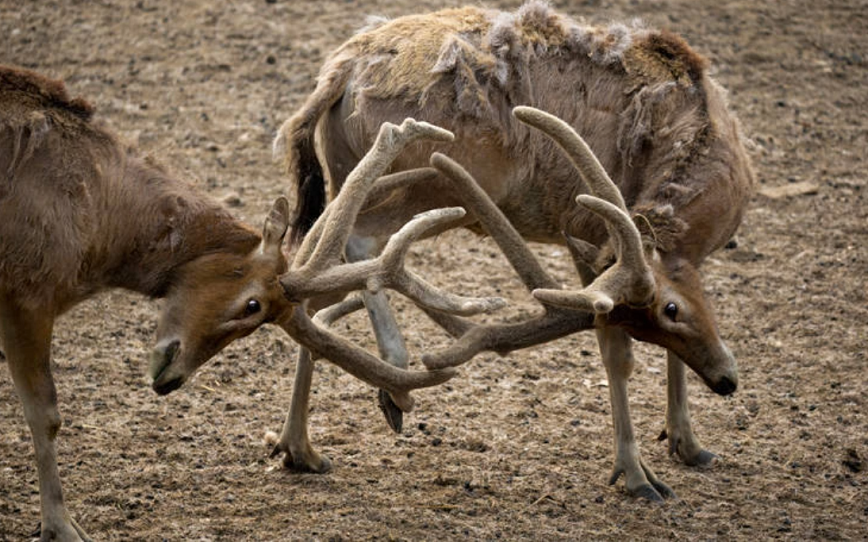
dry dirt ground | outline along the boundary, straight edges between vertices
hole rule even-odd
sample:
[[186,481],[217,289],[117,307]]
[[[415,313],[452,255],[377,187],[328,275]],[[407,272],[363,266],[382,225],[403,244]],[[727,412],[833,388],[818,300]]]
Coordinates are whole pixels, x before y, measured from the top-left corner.
[[[712,61],[750,137],[760,190],[749,207],[736,248],[715,254],[704,268],[707,289],[717,308],[722,334],[741,362],[741,389],[731,398],[716,397],[691,374],[691,401],[698,435],[722,460],[710,470],[692,470],[666,454],[666,445],[657,441],[665,408],[665,360],[660,349],[641,345],[630,402],[644,456],[681,499],[658,506],[627,496],[622,485],[605,485],[613,459],[611,418],[604,372],[590,332],[500,358],[481,354],[445,386],[416,393],[418,405],[399,436],[390,432],[374,404],[374,391],[324,362],[317,369],[311,417],[313,443],[335,461],[329,475],[294,474],[266,455],[265,430],[279,431],[289,401],[296,347],[278,328],[262,329],[214,358],[186,387],[162,399],[145,382],[146,352],[152,344],[157,303],[122,292],[109,293],[80,306],[59,322],[54,341],[55,373],[64,425],[59,438],[60,469],[70,511],[97,540],[460,540],[797,539],[860,540],[868,538],[868,415],[866,409],[868,230],[865,159],[868,142],[868,7],[863,0],[784,0],[772,2],[709,0],[599,1],[553,2],[560,10],[597,22],[636,17],[680,33]],[[272,199],[291,192],[269,155],[273,132],[310,91],[321,59],[373,14],[394,16],[455,5],[460,1],[257,0],[161,2],[4,0],[0,2],[0,62],[22,65],[66,80],[72,93],[89,97],[113,128],[219,198],[236,199],[235,214],[260,225]],[[39,525],[38,493],[31,440],[5,364],[0,360],[0,540],[25,540]],[[460,231],[423,243],[411,254],[413,268],[461,291],[502,292],[522,311],[533,306],[492,246]],[[436,345],[441,337],[413,307],[399,313],[415,353]],[[563,280],[572,280],[567,254],[552,246],[536,246],[548,267]],[[355,341],[371,344],[361,318],[345,328]],[[512,10],[518,0],[488,3]]]

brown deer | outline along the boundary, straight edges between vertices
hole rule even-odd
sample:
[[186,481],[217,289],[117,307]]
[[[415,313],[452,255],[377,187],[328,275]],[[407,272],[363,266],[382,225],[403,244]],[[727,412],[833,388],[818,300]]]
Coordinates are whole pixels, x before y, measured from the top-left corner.
[[[353,214],[345,226],[338,217],[323,215],[321,244],[311,244],[310,258],[301,258],[290,268],[281,248],[288,224],[290,206],[284,197],[275,202],[261,236],[190,185],[176,179],[154,161],[121,144],[107,129],[93,120],[93,107],[81,98],[70,99],[62,83],[27,70],[0,66],[0,342],[33,438],[38,471],[43,540],[76,540],[88,538],[65,508],[57,466],[55,439],[61,424],[50,365],[50,346],[54,320],[73,306],[107,288],[122,288],[165,300],[149,371],[157,394],[167,394],[180,386],[197,368],[233,340],[245,336],[264,323],[278,321],[300,343],[375,386],[386,389],[404,411],[413,407],[408,390],[442,383],[455,371],[401,371],[313,324],[306,314],[304,298],[307,287],[320,294],[332,292],[313,281],[310,285],[298,277],[332,275],[331,287],[345,293],[374,281],[400,290],[403,284],[416,302],[433,310],[470,314],[502,305],[501,300],[463,298],[439,291],[403,271],[401,260],[408,244],[431,228],[464,213],[459,208],[421,216],[406,226],[383,254],[383,265],[343,266],[329,253],[330,247],[346,243]],[[444,131],[413,122],[402,130],[388,125],[383,140],[449,137]],[[369,183],[362,165],[373,167],[373,177],[390,165],[382,152],[361,163],[360,180]],[[293,301],[287,298],[277,276],[294,279]],[[348,195],[353,195],[353,180],[348,180]]]
[[[462,163],[497,208],[484,228],[505,229],[495,216],[501,213],[517,234],[494,235],[529,288],[549,290],[535,293],[547,310],[543,316],[516,326],[479,326],[433,311],[427,312],[459,340],[447,350],[422,358],[429,368],[457,365],[483,349],[508,352],[595,326],[609,381],[615,432],[615,459],[611,484],[624,473],[628,492],[653,500],[675,495],[641,459],[630,421],[626,383],[634,365],[630,337],[657,344],[668,349],[668,401],[664,437],[669,437],[669,450],[690,465],[705,465],[717,456],[703,449],[691,426],[684,369],[685,362],[719,395],[731,394],[737,387],[736,361],[719,336],[713,313],[703,295],[698,267],[708,255],[728,242],[739,224],[755,181],[738,123],[727,107],[723,89],[708,75],[707,62],[675,34],[634,26],[589,27],[553,11],[545,2],[531,1],[512,14],[470,6],[376,23],[351,38],[330,55],[321,70],[316,88],[298,112],[283,124],[274,145],[276,156],[283,156],[299,202],[292,235],[296,243],[319,215],[328,194],[339,194],[350,171],[368,148],[381,123],[414,116],[454,132],[454,143],[425,143],[407,149],[394,163],[395,170],[425,165],[434,150],[445,153]],[[610,298],[583,294],[578,305],[572,295],[554,292],[558,285],[523,257],[510,258],[525,240],[563,244],[565,233],[584,284],[591,284],[623,249],[612,233],[617,229],[573,201],[592,187],[588,177],[612,177],[614,188],[601,197],[630,213],[641,231],[653,288],[633,288],[633,295]],[[377,254],[390,233],[414,214],[432,208],[462,204],[470,208],[464,189],[443,180],[464,177],[441,156],[434,159],[437,169],[454,173],[371,195],[347,243],[346,257],[353,262]],[[302,426],[305,392],[294,402],[275,452],[287,452],[286,463],[316,471],[328,469],[328,462],[312,451]],[[382,357],[399,366],[407,365],[406,349],[384,294],[366,293],[364,303],[373,321]],[[510,113],[516,105],[531,105],[563,119],[568,130],[550,118],[519,110],[518,117],[543,131],[531,130]],[[299,363],[298,386],[310,385],[310,362]],[[400,416],[380,393],[391,425],[400,427]],[[593,161],[579,151],[581,138],[588,142]],[[462,224],[479,229],[475,211]]]

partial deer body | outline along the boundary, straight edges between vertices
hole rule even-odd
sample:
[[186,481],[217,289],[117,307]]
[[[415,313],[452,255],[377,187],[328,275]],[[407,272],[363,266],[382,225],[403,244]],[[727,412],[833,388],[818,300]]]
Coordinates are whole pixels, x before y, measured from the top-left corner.
[[[310,327],[300,294],[291,302],[279,280],[280,273],[292,271],[281,248],[290,215],[287,200],[278,198],[261,235],[238,221],[216,203],[175,178],[150,159],[118,143],[115,137],[92,119],[93,108],[81,98],[70,99],[62,83],[25,70],[0,66],[0,331],[0,349],[4,353],[32,433],[38,470],[41,508],[41,538],[45,540],[80,540],[88,537],[65,510],[54,443],[61,423],[50,365],[50,346],[54,320],[74,305],[107,288],[122,288],[165,300],[149,371],[156,393],[167,394],[180,386],[197,368],[233,340],[245,336],[266,322],[280,322],[296,339],[362,379],[389,391],[405,411],[413,406],[408,390],[442,383],[455,371],[402,371],[372,356],[366,356],[327,332]],[[412,240],[444,217],[427,215],[409,226],[392,251],[399,260]],[[354,274],[341,273],[340,292],[355,289],[366,274],[379,272],[368,267]],[[499,306],[500,301],[442,297],[482,310]],[[328,259],[317,255],[318,272],[329,272]],[[444,218],[452,221],[458,209]],[[307,285],[295,280],[298,290]]]
[[[718,335],[713,312],[704,298],[697,268],[708,254],[727,243],[741,220],[754,180],[737,121],[728,110],[723,90],[708,75],[705,61],[677,36],[635,26],[588,27],[555,12],[545,3],[532,0],[513,14],[470,7],[404,17],[369,27],[347,41],[325,60],[316,88],[299,111],[283,125],[275,142],[275,154],[285,157],[288,173],[298,189],[298,207],[293,234],[299,240],[320,211],[325,200],[340,193],[348,174],[368,148],[381,123],[413,116],[454,132],[454,142],[417,144],[400,155],[392,165],[395,170],[426,166],[435,150],[461,164],[522,239],[564,244],[566,234],[583,283],[590,285],[605,272],[620,249],[611,234],[613,227],[575,198],[589,191],[587,175],[599,175],[584,161],[570,163],[573,138],[546,120],[516,119],[512,108],[527,104],[557,116],[584,139],[618,195],[595,194],[631,214],[642,233],[654,289],[642,299],[609,300],[584,296],[580,310],[554,283],[514,262],[517,272],[546,308],[546,314],[516,330],[508,327],[478,330],[456,318],[428,311],[435,320],[460,338],[451,351],[425,356],[429,368],[460,364],[481,349],[507,352],[595,326],[609,379],[615,422],[615,462],[613,481],[623,472],[630,492],[655,500],[673,494],[641,460],[630,423],[626,385],[633,366],[630,337],[660,345],[669,350],[667,429],[671,450],[689,464],[708,463],[714,456],[703,449],[691,429],[682,363],[689,365],[714,391],[726,395],[737,389],[735,359]],[[465,190],[445,181],[445,174],[426,182],[409,184],[369,200],[348,240],[347,257],[359,259],[375,256],[391,233],[415,214],[432,208],[467,204]],[[298,415],[289,412],[283,442],[293,441],[295,449],[311,449]],[[401,341],[380,341],[386,359],[407,360]],[[379,313],[388,308],[381,293],[365,294],[369,312]],[[488,229],[472,210],[462,223],[474,229]],[[393,329],[378,331],[378,338],[400,335]],[[292,458],[293,465],[305,467],[305,459]],[[310,371],[309,363],[299,363],[299,371]],[[506,254],[517,243],[506,240]]]

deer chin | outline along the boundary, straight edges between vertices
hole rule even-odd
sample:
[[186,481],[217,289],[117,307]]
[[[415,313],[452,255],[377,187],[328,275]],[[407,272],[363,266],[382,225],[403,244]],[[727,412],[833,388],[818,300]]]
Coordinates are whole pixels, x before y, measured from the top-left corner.
[[159,343],[152,352],[150,358],[149,374],[152,380],[152,387],[157,394],[161,395],[165,395],[181,387],[186,379],[186,376],[183,371],[178,371],[175,363],[179,356],[181,349],[179,340],[169,340]]

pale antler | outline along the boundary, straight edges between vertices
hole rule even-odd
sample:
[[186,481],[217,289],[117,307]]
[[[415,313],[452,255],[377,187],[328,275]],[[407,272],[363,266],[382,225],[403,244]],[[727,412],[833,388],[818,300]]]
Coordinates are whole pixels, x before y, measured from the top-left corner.
[[[289,299],[299,301],[329,292],[344,292],[365,288],[374,291],[384,288],[394,289],[422,306],[455,314],[470,315],[497,309],[505,306],[505,301],[499,298],[469,298],[448,293],[429,284],[403,267],[403,260],[411,243],[431,229],[455,221],[464,215],[463,209],[458,208],[434,210],[416,217],[391,238],[380,256],[375,259],[341,265],[342,256],[353,225],[375,183],[407,145],[419,139],[450,141],[455,137],[448,131],[427,123],[407,119],[399,126],[384,122],[372,148],[349,175],[344,186],[311,230],[299,249],[292,267],[280,280]],[[403,183],[409,180],[422,180],[431,175],[431,171],[423,169],[395,174],[390,182]]]
[[[594,328],[594,313],[544,305],[545,313],[524,322],[481,325],[457,316],[423,308],[434,321],[458,340],[442,350],[421,356],[423,364],[431,370],[460,365],[482,351],[489,350],[503,354],[566,336],[575,332]],[[544,270],[513,226],[466,170],[445,155],[434,153],[431,158],[431,163],[447,180],[455,185],[454,193],[458,194],[464,206],[470,211],[496,243],[529,290],[534,291],[541,288],[557,288],[557,283]]]
[[[579,291],[564,291],[546,274],[507,219],[474,180],[467,171],[446,156],[436,154],[431,157],[432,165],[444,174],[446,178],[457,185],[454,191],[492,237],[536,299],[544,303],[545,313],[526,322],[482,325],[452,315],[426,310],[430,317],[458,340],[444,350],[423,356],[422,361],[430,369],[457,366],[485,349],[503,353],[548,341],[579,331],[595,327],[595,314],[606,314],[618,303],[645,304],[654,296],[654,278],[646,262],[639,233],[629,216],[622,195],[586,144],[571,127],[556,117],[528,107],[520,107],[515,110],[516,117],[552,137],[567,153],[594,194],[578,196],[577,202],[601,216],[605,221],[616,246],[618,261],[587,287]],[[580,240],[567,237],[568,245],[575,261],[586,265],[590,259],[596,257],[597,249]]]
[[[324,357],[360,379],[387,391],[401,410],[410,411],[414,403],[407,390],[436,385],[452,377],[455,371],[410,371],[393,367],[361,348],[345,340],[310,318],[307,313],[307,299],[327,293],[341,293],[365,288],[375,290],[386,287],[399,291],[421,306],[434,310],[463,315],[472,315],[502,307],[505,302],[499,298],[468,298],[451,294],[435,287],[403,268],[403,260],[411,243],[431,229],[453,223],[465,215],[462,208],[439,209],[418,215],[392,237],[379,258],[353,263],[342,263],[344,249],[356,219],[375,183],[407,145],[421,138],[450,142],[453,137],[450,132],[429,124],[408,119],[399,126],[389,123],[383,124],[372,148],[349,175],[343,188],[327,208],[308,234],[300,247],[288,272],[279,278],[288,300],[300,302],[280,324],[292,337],[318,357]],[[327,324],[359,307],[358,301],[346,301],[326,310],[316,319]],[[410,172],[388,176],[384,181],[397,184],[421,180],[431,175],[431,170],[415,170]]]
[[[533,291],[534,297],[545,303],[571,308],[594,310],[598,313],[607,313],[617,304],[623,303],[633,306],[648,306],[655,292],[655,280],[646,261],[640,234],[630,217],[621,193],[584,140],[569,124],[550,114],[531,107],[519,106],[513,110],[514,115],[523,122],[540,130],[558,144],[567,154],[594,196],[584,195],[577,196],[577,202],[600,216],[605,220],[617,251],[617,262],[581,291],[568,291],[546,288]],[[575,249],[570,247],[575,258]]]

